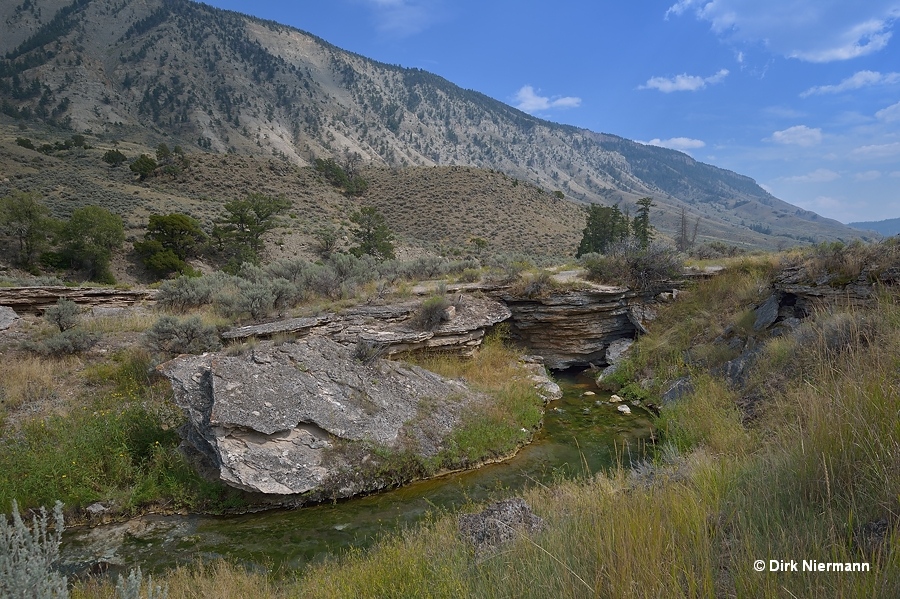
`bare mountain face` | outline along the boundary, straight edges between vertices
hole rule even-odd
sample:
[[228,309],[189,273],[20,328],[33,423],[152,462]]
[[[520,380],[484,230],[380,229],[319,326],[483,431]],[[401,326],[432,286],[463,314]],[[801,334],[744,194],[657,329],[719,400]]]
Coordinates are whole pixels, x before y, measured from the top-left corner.
[[772,197],[748,177],[698,162],[682,153],[538,119],[479,93],[462,89],[431,73],[384,64],[341,50],[309,33],[185,0],[13,0],[0,4],[0,106],[6,116],[55,124],[108,139],[135,142],[152,148],[159,142],[182,145],[187,150],[275,157],[303,166],[329,156],[345,164],[395,167],[460,165],[497,170],[576,201],[631,206],[639,197],[652,196],[656,201],[655,226],[672,235],[685,219],[693,227],[698,220],[700,238],[765,247],[858,237],[861,233]]

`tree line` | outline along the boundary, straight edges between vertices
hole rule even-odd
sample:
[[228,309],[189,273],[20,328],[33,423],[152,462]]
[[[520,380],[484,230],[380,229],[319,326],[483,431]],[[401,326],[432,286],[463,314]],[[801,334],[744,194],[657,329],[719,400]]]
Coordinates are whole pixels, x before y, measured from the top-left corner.
[[[121,248],[125,240],[123,220],[100,206],[86,206],[76,209],[67,220],[53,218],[37,193],[15,191],[8,196],[0,198],[0,241],[8,247],[16,265],[36,275],[42,269],[67,269],[80,272],[90,280],[103,283],[115,283],[109,266],[113,253]],[[134,242],[135,254],[152,274],[161,278],[175,274],[196,275],[189,263],[190,258],[207,257],[227,271],[237,271],[245,263],[258,264],[264,251],[264,235],[282,224],[280,217],[292,204],[288,199],[250,192],[243,198],[225,202],[221,215],[209,232],[204,231],[199,220],[185,213],[151,214],[142,240]],[[357,243],[346,250],[356,256],[370,255],[379,260],[394,259],[394,236],[380,212],[372,206],[363,206],[350,215],[350,234]],[[324,258],[341,249],[341,230],[326,226],[316,233],[316,249]]]
[[627,210],[623,212],[618,205],[608,206],[593,204],[588,208],[586,223],[581,241],[576,253],[576,258],[590,253],[605,254],[613,245],[634,238],[642,249],[646,250],[654,238],[655,229],[650,222],[650,209],[655,205],[649,196],[638,200],[636,214],[632,220]]

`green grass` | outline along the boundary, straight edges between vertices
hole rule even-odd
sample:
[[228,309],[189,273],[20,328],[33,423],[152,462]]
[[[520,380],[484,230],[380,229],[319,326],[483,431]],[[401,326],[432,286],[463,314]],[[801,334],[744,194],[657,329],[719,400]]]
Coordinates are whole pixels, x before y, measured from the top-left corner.
[[87,368],[86,380],[95,386],[92,398],[84,397],[80,408],[72,408],[69,413],[25,421],[16,431],[8,433],[0,443],[0,505],[9,505],[15,498],[23,508],[51,505],[61,499],[69,510],[83,507],[95,501],[110,501],[121,511],[130,512],[149,504],[173,508],[217,508],[223,502],[236,500],[221,485],[208,483],[200,478],[177,450],[180,438],[175,429],[182,419],[180,409],[168,402],[168,384],[149,375],[149,358],[143,351],[118,354],[112,361]]

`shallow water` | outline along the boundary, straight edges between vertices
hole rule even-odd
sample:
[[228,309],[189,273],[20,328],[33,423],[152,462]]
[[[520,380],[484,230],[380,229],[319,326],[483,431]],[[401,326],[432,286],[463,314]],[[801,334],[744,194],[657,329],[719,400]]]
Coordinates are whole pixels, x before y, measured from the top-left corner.
[[[64,569],[75,573],[96,562],[108,562],[113,572],[140,565],[144,572],[156,572],[200,559],[224,557],[253,567],[294,569],[350,547],[370,546],[378,536],[416,523],[431,511],[455,509],[468,503],[509,496],[531,486],[550,483],[561,477],[569,478],[591,474],[616,463],[639,459],[652,430],[650,414],[634,406],[631,415],[623,415],[608,401],[609,395],[599,392],[588,374],[561,374],[559,379],[565,397],[548,405],[543,430],[513,458],[505,462],[416,483],[387,492],[337,503],[235,516],[146,516],[118,525],[66,531],[62,549]],[[584,391],[595,391],[595,396],[583,396]]]

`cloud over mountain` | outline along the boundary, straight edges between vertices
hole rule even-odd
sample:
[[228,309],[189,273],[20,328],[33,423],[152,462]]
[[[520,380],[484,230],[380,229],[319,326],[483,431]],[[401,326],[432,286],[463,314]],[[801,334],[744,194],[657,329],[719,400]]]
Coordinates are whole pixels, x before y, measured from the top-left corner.
[[545,111],[557,108],[578,108],[581,104],[581,98],[575,97],[553,97],[541,96],[531,85],[526,85],[518,90],[514,97],[516,108],[529,113]]

